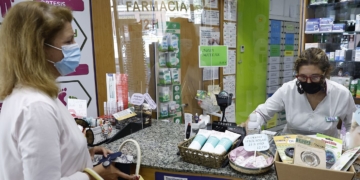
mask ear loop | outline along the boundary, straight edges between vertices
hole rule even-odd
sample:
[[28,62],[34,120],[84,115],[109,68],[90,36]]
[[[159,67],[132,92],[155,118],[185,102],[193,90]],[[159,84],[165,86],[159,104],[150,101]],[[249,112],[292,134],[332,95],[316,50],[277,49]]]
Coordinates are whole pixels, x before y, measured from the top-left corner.
[[300,80],[297,80],[296,85],[297,85],[297,89],[299,93],[300,94],[304,94],[304,90],[303,90],[299,81]]

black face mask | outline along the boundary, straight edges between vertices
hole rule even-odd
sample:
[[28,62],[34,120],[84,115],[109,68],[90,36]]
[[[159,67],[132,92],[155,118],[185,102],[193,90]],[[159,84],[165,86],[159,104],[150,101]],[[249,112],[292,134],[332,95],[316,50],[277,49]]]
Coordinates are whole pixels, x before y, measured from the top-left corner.
[[314,94],[318,92],[322,89],[321,83],[314,83],[300,82],[301,86],[303,91],[309,94]]

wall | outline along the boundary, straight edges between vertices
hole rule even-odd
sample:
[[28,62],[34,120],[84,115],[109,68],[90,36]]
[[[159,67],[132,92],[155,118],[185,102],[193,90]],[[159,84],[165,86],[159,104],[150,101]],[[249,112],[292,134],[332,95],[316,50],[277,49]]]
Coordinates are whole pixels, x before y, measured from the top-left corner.
[[[238,56],[237,54],[236,93],[236,123],[245,122],[248,116],[257,106],[265,101],[266,89],[267,66],[268,46],[269,11],[269,3],[266,3],[262,0],[254,0],[250,1],[242,0],[238,2],[238,18],[237,22],[238,28],[237,33],[237,48]],[[244,51],[241,50],[241,46],[244,46]]]

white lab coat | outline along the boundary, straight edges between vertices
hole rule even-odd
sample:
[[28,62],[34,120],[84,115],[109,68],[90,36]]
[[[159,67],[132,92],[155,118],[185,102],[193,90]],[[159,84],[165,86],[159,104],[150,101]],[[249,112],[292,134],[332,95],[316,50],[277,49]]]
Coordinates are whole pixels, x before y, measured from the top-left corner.
[[92,168],[92,163],[87,146],[86,139],[77,126],[75,121],[66,108],[58,99],[53,99],[41,92],[32,88],[17,86],[13,91],[11,95],[4,100],[0,117],[0,180],[60,180],[89,180],[88,175],[82,172],[86,167]]
[[330,80],[326,79],[327,89],[327,95],[313,111],[305,94],[298,94],[296,83],[297,79],[283,84],[265,103],[258,106],[256,110],[263,114],[266,122],[273,117],[275,113],[285,110],[287,123],[283,131],[292,134],[298,133],[303,134],[311,134],[320,133],[338,138],[337,126],[338,122],[328,122],[324,119],[327,117],[339,117],[343,122],[348,132],[350,129],[353,112],[355,112],[356,108],[353,98],[349,90],[342,85]]

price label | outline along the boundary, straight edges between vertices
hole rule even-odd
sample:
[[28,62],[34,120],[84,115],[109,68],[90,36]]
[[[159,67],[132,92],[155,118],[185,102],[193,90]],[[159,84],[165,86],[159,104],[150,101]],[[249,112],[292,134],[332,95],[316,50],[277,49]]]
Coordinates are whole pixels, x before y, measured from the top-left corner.
[[134,93],[131,97],[130,102],[131,104],[136,105],[142,105],[144,101],[144,95],[139,93]]
[[254,135],[249,135],[245,137],[243,143],[244,143],[244,147],[246,151],[262,151],[267,150],[269,149],[269,145],[268,136],[265,134],[256,134]]
[[150,106],[152,109],[156,109],[157,107],[157,105],[148,93],[146,93],[145,92],[144,97],[146,101]]

